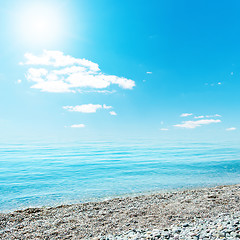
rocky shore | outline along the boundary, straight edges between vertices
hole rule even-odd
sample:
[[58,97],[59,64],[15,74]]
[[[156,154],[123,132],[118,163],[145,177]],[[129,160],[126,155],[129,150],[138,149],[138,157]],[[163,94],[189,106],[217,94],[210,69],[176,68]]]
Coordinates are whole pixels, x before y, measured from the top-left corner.
[[100,239],[190,239],[240,239],[240,185],[232,185],[230,186],[219,186],[211,188],[206,188],[176,191],[131,197],[120,198],[99,202],[93,202],[81,204],[65,205],[49,208],[30,208],[9,213],[0,213],[0,239]]

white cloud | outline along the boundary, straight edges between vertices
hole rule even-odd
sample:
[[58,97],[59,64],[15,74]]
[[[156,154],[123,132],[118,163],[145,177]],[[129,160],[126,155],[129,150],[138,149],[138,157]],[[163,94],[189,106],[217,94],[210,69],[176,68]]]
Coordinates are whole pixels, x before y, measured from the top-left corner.
[[194,116],[195,119],[200,119],[206,117],[202,115],[199,116]]
[[183,113],[179,116],[182,117],[187,117],[193,115],[192,113]]
[[80,93],[97,93],[108,94],[112,94],[116,92],[116,90],[110,90],[112,91],[106,90],[87,90],[81,91],[83,90],[76,90]]
[[111,109],[112,107],[113,106],[108,106],[104,104],[103,103],[103,108],[106,109]]
[[[108,110],[114,108],[111,106],[107,106],[106,104],[100,105],[102,104],[82,104],[84,105],[68,106],[63,106],[63,109],[65,109],[72,112],[90,113],[94,113],[99,109],[104,109]],[[108,112],[112,115],[117,115],[114,111],[110,111],[112,112]]]
[[69,127],[73,128],[84,128],[86,126],[83,124],[74,124]]
[[207,116],[202,115],[198,116],[194,116],[195,119],[208,118],[223,117],[221,115],[217,114],[213,115],[205,115]]
[[113,75],[107,75],[101,72],[99,65],[95,63],[85,59],[81,59],[66,55],[59,51],[50,51],[44,50],[42,55],[36,56],[31,53],[27,53],[24,55],[26,60],[24,63],[19,63],[22,65],[34,65],[37,67],[31,67],[27,70],[26,77],[29,81],[34,82],[31,88],[39,89],[46,92],[73,92],[86,90],[91,89],[104,89],[109,87],[110,85],[114,84],[124,89],[131,89],[135,86],[135,82],[133,80]]
[[176,127],[187,128],[193,128],[200,127],[200,126],[209,124],[214,123],[218,123],[222,121],[218,119],[217,120],[213,119],[200,119],[202,120],[192,121],[185,121],[180,124],[173,125]]
[[233,131],[237,129],[234,127],[229,127],[231,128],[227,128],[226,131]]
[[19,63],[22,65],[43,65],[48,66],[61,67],[73,65],[75,64],[83,66],[88,68],[93,71],[98,71],[100,70],[98,64],[97,64],[85,59],[78,59],[73,57],[69,55],[65,55],[60,51],[52,51],[44,50],[42,55],[40,56],[36,56],[31,53],[27,53],[23,56],[27,59],[25,63]]
[[170,129],[164,128],[159,129],[162,131],[168,131]]
[[99,109],[103,108],[102,105],[98,104],[82,104],[84,105],[70,106],[64,106],[63,108],[69,111],[74,112],[89,113],[94,113]]
[[63,92],[76,92],[73,90],[69,89],[68,84],[62,81],[52,81],[42,82],[42,81],[37,83],[32,86],[31,87],[31,88],[40,89],[43,91],[48,92],[62,93]]
[[207,115],[204,117],[209,118],[218,117],[222,117],[222,116],[218,114],[213,114],[215,115]]
[[18,80],[14,82],[17,84],[23,83],[22,82],[22,81],[23,80],[19,79]]
[[145,72],[148,74],[152,74],[152,72]]
[[39,69],[33,68],[29,68],[27,74],[26,73],[26,78],[30,81],[38,82],[43,81],[44,81],[43,78],[44,76],[45,78],[48,74],[48,70],[43,68],[37,68]]
[[109,111],[110,115],[112,115],[116,116],[118,114],[114,111],[110,111],[110,113]]

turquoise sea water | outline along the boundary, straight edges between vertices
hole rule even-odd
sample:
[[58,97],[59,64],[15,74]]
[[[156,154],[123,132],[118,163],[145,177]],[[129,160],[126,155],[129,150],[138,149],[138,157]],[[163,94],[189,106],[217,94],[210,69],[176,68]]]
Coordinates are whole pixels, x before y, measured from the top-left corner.
[[64,203],[73,203],[103,199],[121,195],[147,192],[184,187],[193,187],[223,184],[240,183],[240,146],[229,142],[220,144],[212,143],[161,143],[149,141],[141,142],[127,142],[123,143],[115,142],[94,142],[59,144],[1,144],[0,149],[0,212],[29,207],[58,205]]

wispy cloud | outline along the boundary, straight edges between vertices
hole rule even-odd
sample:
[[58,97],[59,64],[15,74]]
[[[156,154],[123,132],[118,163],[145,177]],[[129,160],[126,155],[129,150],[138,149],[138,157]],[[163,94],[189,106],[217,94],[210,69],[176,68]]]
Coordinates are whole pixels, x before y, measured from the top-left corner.
[[226,131],[233,131],[237,129],[234,127],[229,127],[231,128],[227,128]]
[[110,111],[110,113],[109,111],[110,115],[116,116],[118,114],[114,111]]
[[104,104],[103,103],[103,108],[106,109],[111,109],[112,107],[113,106],[108,106]]
[[218,114],[213,114],[215,115],[205,115],[207,116],[202,115],[198,116],[194,116],[195,119],[208,118],[222,117],[222,116]]
[[185,121],[180,124],[173,125],[176,127],[185,128],[191,128],[191,129],[202,126],[203,125],[207,125],[213,123],[219,123],[222,121],[218,119],[200,119],[202,120],[190,121]]
[[183,113],[179,116],[181,117],[185,117],[192,116],[194,114],[190,113]]
[[220,82],[215,82],[217,83],[206,83],[203,85],[213,87],[222,85],[224,83]]
[[195,119],[200,119],[206,117],[202,115],[199,116],[194,116]]
[[207,115],[204,117],[209,118],[218,117],[222,117],[222,116],[218,114],[213,114],[215,115]]
[[44,50],[42,55],[36,56],[31,53],[24,54],[26,61],[19,64],[24,65],[30,65],[35,67],[30,67],[27,71],[26,75],[26,79],[34,83],[31,87],[46,92],[73,92],[86,90],[93,89],[104,89],[112,85],[117,85],[121,88],[126,89],[131,89],[135,86],[135,82],[133,80],[113,75],[108,75],[103,73],[100,69],[98,64],[85,59],[75,58],[69,55],[65,55],[59,51],[50,51]]
[[170,129],[166,128],[161,128],[160,131],[168,131]]
[[85,126],[85,124],[74,124],[69,127],[73,128],[84,128]]
[[152,72],[148,71],[150,72],[145,72],[148,74],[152,74]]
[[82,104],[84,105],[68,106],[63,106],[63,109],[65,109],[71,112],[75,112],[88,113],[94,113],[99,109],[112,109],[112,106],[108,106],[104,104],[103,105],[99,104]]

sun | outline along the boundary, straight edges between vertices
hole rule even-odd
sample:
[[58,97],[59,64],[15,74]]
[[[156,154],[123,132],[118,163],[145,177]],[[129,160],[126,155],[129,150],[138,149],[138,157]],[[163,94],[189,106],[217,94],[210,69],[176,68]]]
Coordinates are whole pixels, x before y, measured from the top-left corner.
[[19,38],[20,38],[27,43],[36,45],[37,44],[42,44],[55,42],[60,39],[63,32],[65,26],[63,21],[64,17],[63,15],[57,7],[50,4],[44,1],[37,3],[34,0],[33,3],[28,3],[30,4],[24,6],[18,13],[16,24],[16,28],[18,33]]

